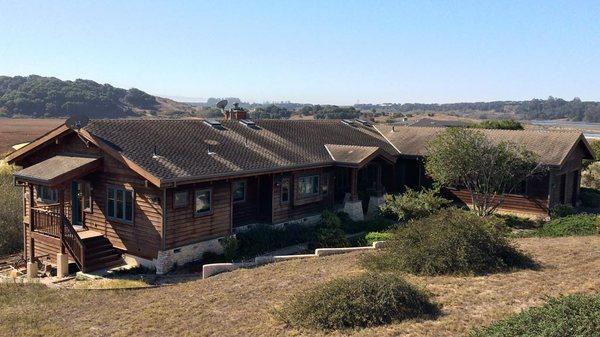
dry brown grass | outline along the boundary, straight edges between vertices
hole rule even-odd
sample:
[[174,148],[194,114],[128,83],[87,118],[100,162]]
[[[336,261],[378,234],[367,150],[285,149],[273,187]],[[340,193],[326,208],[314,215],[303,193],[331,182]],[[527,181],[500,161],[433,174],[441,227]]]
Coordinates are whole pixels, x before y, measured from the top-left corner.
[[[290,261],[248,270],[239,270],[204,280],[193,281],[169,287],[127,291],[98,291],[50,290],[39,288],[0,288],[0,332],[11,332],[16,336],[32,336],[44,333],[50,336],[73,334],[100,336],[178,335],[223,336],[315,336],[318,332],[289,330],[272,317],[271,312],[295,292],[304,290],[316,284],[339,276],[362,272],[357,262],[358,254],[348,254],[325,258]],[[519,246],[534,256],[544,266],[538,271],[528,270],[478,277],[423,277],[407,276],[408,280],[434,293],[433,300],[443,305],[441,317],[434,321],[412,321],[376,328],[332,333],[336,335],[347,334],[357,336],[389,336],[405,334],[412,336],[452,336],[463,335],[473,327],[484,325],[527,307],[542,304],[549,297],[580,292],[600,292],[600,236],[584,237],[518,239]]]
[[31,141],[37,138],[63,123],[65,119],[31,119],[27,118],[23,119],[4,119],[0,118],[0,155],[12,151],[12,146],[18,144]]

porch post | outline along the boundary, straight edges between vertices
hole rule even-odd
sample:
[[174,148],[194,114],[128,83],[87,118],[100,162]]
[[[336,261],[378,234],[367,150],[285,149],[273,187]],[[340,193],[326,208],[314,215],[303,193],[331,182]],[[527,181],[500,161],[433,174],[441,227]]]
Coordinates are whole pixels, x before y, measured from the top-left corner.
[[65,254],[65,248],[63,239],[64,237],[64,224],[63,224],[65,213],[65,208],[64,187],[60,186],[58,191],[59,201],[59,214],[60,218],[59,222],[60,230],[60,252],[61,254]]
[[33,230],[34,225],[33,206],[34,199],[33,192],[33,185],[28,184],[29,194],[29,231],[28,229],[29,235],[29,261],[27,264],[27,278],[36,278],[38,270],[37,265],[35,261],[34,247]]
[[29,230],[28,228],[29,236],[29,262],[33,262],[35,257],[34,250],[34,242],[33,235],[34,222],[33,209],[34,199],[33,186],[30,182],[28,185],[29,199],[29,206],[28,210],[29,214]]
[[352,168],[351,171],[351,201],[357,201],[358,199],[358,190],[357,192],[358,186],[358,169],[356,168]]
[[383,191],[382,184],[382,169],[381,164],[378,164],[376,167],[376,192],[378,197],[382,195]]

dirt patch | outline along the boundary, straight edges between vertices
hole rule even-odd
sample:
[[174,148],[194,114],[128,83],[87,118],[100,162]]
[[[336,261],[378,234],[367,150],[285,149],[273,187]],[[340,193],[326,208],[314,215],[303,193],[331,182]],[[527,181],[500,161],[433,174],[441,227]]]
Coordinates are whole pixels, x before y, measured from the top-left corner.
[[[290,330],[272,317],[272,310],[286,301],[292,294],[339,276],[363,272],[358,263],[360,252],[317,259],[295,260],[221,274],[205,280],[196,280],[165,287],[133,291],[111,291],[93,292],[81,290],[49,290],[42,287],[0,287],[0,331],[9,331],[16,336],[79,334],[97,336],[152,336],[156,335],[245,336],[316,336],[319,332]],[[411,321],[375,328],[335,333],[330,335],[377,336],[464,336],[472,327],[485,325],[527,307],[542,304],[550,297],[579,292],[590,293],[600,291],[600,236],[586,237],[517,239],[518,245],[543,265],[540,270],[522,270],[517,272],[477,277],[419,277],[408,275],[407,279],[433,293],[433,300],[442,305],[442,316],[432,321]]]

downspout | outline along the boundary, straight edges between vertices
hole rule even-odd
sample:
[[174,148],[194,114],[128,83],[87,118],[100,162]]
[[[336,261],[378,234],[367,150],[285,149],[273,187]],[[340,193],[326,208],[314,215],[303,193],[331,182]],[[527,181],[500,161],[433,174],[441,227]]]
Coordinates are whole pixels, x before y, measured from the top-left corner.
[[166,250],[166,226],[167,220],[166,222],[167,214],[167,188],[163,189],[162,206],[163,211],[162,218],[162,251]]

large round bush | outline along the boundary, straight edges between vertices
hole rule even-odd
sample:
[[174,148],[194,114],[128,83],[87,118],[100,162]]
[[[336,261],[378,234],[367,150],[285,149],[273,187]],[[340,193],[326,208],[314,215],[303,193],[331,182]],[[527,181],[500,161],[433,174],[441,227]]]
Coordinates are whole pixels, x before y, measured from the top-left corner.
[[587,336],[600,336],[600,295],[591,296],[587,295],[573,295],[551,300],[544,306],[531,308],[493,324],[486,328],[473,331],[470,337],[540,337]]
[[409,272],[415,274],[433,275],[448,274],[483,274],[523,267],[531,267],[535,265],[528,256],[518,250],[505,238],[488,223],[490,220],[478,216],[470,212],[457,209],[446,209],[425,218],[410,221],[407,225],[394,230],[392,238],[383,250],[371,256],[364,257],[363,263],[368,269],[379,270],[396,270]]
[[280,319],[292,327],[327,330],[374,326],[391,323],[413,318],[433,318],[440,312],[437,305],[431,303],[427,294],[408,283],[399,276],[387,273],[381,274],[364,274],[356,276],[337,279],[321,285],[305,293],[301,293],[292,298],[277,314]]

